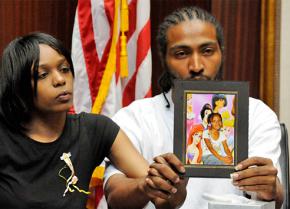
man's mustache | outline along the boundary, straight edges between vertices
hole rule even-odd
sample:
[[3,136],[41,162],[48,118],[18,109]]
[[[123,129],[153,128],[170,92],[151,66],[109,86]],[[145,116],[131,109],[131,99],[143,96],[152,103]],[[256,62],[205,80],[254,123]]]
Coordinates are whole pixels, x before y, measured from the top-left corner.
[[[189,77],[185,78],[184,80],[214,80],[208,76],[203,74],[203,71],[199,71],[201,72],[190,72],[190,73]],[[174,79],[172,80],[179,78],[171,72],[169,70],[169,74],[171,78],[172,79]]]
[[195,72],[191,71],[190,74],[190,78],[186,79],[189,80],[212,80],[210,77],[203,74],[203,71]]
[[209,80],[213,80],[209,77],[204,75],[197,75],[199,76],[195,76],[188,78],[190,79],[185,79],[188,80],[200,80],[198,81],[202,80],[206,80],[204,81]]

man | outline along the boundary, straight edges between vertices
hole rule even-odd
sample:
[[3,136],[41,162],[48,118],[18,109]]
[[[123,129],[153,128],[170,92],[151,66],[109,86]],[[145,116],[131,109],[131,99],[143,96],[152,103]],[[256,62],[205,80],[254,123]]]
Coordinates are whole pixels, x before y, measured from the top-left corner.
[[141,208],[146,205],[146,208],[180,208],[207,208],[207,201],[202,198],[202,194],[207,193],[217,195],[232,193],[241,195],[245,192],[254,194],[258,199],[267,201],[276,200],[276,208],[280,208],[283,201],[283,194],[281,185],[277,176],[278,160],[280,153],[279,143],[280,139],[280,127],[276,115],[265,104],[258,100],[250,98],[249,103],[249,158],[236,166],[236,172],[231,175],[232,179],[202,178],[190,178],[187,186],[187,181],[178,177],[178,172],[183,172],[184,168],[179,160],[172,154],[165,154],[173,151],[173,104],[171,96],[174,92],[173,80],[176,78],[198,80],[214,80],[220,78],[223,55],[223,38],[221,26],[212,15],[201,9],[194,7],[180,9],[167,16],[160,26],[157,38],[162,62],[165,70],[159,82],[163,92],[155,97],[136,101],[129,106],[120,110],[113,118],[127,134],[136,147],[151,164],[148,178],[130,179],[119,173],[111,166],[106,171],[106,183],[105,190],[108,202],[112,207],[125,208]]

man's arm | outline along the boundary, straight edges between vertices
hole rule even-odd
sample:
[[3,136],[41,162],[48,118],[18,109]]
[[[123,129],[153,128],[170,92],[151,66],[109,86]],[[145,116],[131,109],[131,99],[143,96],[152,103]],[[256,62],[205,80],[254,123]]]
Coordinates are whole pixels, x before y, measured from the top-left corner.
[[283,201],[283,191],[282,186],[277,175],[278,171],[274,166],[271,159],[259,157],[252,157],[243,161],[236,166],[237,172],[233,173],[231,176],[233,180],[233,185],[237,186],[240,190],[256,192],[257,194],[257,198],[261,200],[269,201],[276,200],[276,209],[280,209],[282,205]]

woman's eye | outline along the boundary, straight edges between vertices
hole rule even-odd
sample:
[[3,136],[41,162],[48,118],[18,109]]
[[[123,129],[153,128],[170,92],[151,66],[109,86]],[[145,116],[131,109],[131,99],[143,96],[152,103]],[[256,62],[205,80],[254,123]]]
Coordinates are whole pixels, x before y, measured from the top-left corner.
[[61,67],[60,70],[61,72],[66,73],[71,71],[70,67],[68,67],[64,66],[66,67]]
[[46,72],[40,72],[42,73],[38,73],[38,79],[43,79],[47,77],[48,73]]

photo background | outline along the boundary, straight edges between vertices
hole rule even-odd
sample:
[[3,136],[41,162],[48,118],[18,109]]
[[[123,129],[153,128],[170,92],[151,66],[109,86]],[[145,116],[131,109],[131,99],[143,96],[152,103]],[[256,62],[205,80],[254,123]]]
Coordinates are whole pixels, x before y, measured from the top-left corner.
[[[214,94],[191,93],[187,93],[186,95],[187,99],[186,110],[187,110],[186,115],[186,139],[188,139],[188,136],[191,129],[194,125],[197,125],[202,123],[200,112],[203,106],[207,103],[211,105],[211,107],[213,107],[212,100],[212,98]],[[224,94],[227,100],[227,106],[223,107],[220,111],[221,114],[227,111],[229,114],[229,119],[233,119],[234,117],[231,113],[231,112],[233,105],[233,99],[235,95],[236,94]],[[234,127],[229,127],[225,126],[225,121],[226,121],[223,117],[223,128],[227,128],[228,133],[228,145],[230,145],[232,149],[234,146]],[[191,98],[189,100],[189,98],[191,94]]]

